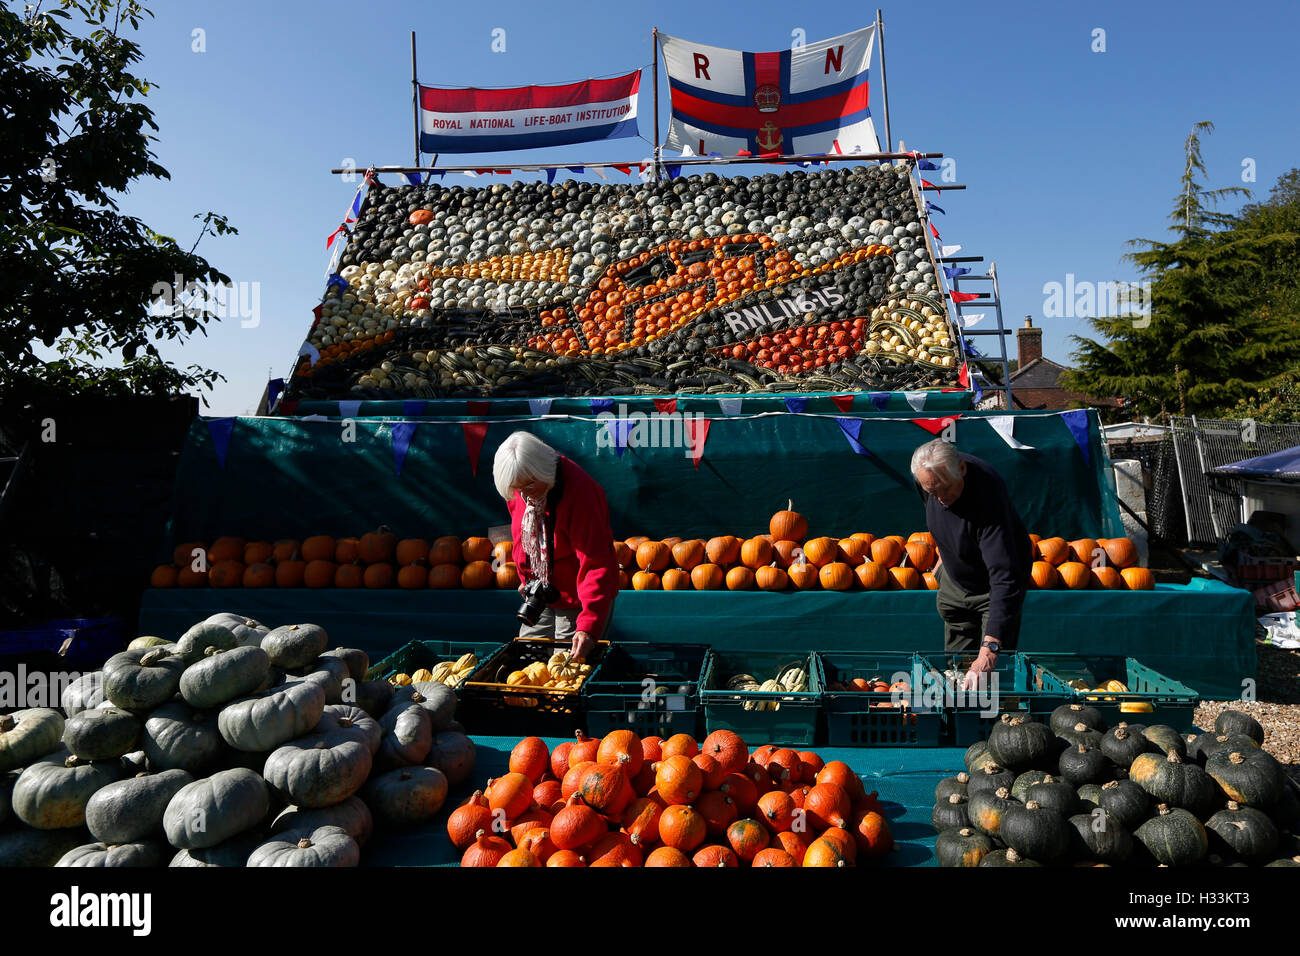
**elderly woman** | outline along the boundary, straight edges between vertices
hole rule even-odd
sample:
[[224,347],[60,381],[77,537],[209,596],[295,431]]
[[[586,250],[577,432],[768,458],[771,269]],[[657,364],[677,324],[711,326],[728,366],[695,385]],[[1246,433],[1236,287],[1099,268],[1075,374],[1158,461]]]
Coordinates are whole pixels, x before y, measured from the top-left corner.
[[513,543],[512,554],[521,579],[520,637],[572,638],[572,657],[583,660],[607,628],[618,587],[618,562],[613,548],[607,503],[603,490],[582,468],[530,433],[519,431],[508,436],[496,453],[493,472],[496,489],[508,503]]

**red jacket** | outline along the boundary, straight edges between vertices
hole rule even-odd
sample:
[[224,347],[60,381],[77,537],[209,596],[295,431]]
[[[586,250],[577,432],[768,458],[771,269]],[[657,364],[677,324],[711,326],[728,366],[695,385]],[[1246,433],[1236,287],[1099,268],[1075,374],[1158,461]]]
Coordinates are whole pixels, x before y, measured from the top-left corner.
[[[618,587],[618,564],[613,545],[606,498],[601,487],[573,461],[561,454],[556,469],[562,469],[562,489],[555,515],[554,550],[552,554],[551,582],[562,595],[553,606],[564,609],[581,608],[575,627],[598,638],[603,634]],[[521,542],[521,523],[527,505],[517,491],[508,503],[513,544],[512,554],[522,582],[526,583],[534,577]]]

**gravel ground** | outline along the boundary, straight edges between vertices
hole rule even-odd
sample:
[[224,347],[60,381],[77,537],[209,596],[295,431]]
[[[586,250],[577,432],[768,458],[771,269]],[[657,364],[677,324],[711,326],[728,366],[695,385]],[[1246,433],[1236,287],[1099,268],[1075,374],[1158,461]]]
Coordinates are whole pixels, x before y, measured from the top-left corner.
[[1218,714],[1228,708],[1241,710],[1253,716],[1265,729],[1264,749],[1273,754],[1280,762],[1292,765],[1287,769],[1292,779],[1300,783],[1300,651],[1283,649],[1262,641],[1257,641],[1258,663],[1257,701],[1204,701],[1197,708],[1195,722],[1198,727],[1211,728]]

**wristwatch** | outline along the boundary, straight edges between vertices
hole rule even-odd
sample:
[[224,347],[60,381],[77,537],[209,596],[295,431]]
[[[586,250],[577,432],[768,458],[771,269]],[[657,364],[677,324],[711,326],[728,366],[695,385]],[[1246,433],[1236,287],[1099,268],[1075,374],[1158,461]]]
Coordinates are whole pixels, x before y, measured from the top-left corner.
[[992,639],[987,639],[982,642],[981,647],[989,649],[995,655],[999,653],[1000,649],[1000,642]]

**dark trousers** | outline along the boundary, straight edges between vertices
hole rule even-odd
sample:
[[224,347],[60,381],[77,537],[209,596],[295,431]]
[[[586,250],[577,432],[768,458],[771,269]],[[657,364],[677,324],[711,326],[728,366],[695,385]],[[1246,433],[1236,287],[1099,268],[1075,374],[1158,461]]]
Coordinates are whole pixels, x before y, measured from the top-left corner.
[[[936,594],[936,607],[944,623],[946,652],[977,652],[987,631],[991,596],[987,593],[968,594],[946,575],[941,567],[936,575],[939,585]],[[1006,632],[1001,637],[1002,648],[1009,650],[1016,646],[1021,618],[1017,615]]]

